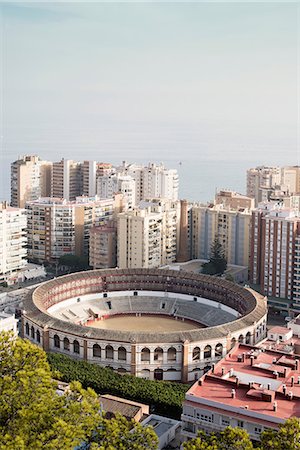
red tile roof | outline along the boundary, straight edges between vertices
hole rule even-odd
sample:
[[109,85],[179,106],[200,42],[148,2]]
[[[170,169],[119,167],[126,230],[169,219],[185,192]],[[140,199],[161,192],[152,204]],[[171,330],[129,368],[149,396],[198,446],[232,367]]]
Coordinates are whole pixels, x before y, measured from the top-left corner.
[[[285,420],[292,416],[300,417],[300,362],[298,358],[282,353],[241,344],[239,344],[211,370],[192,386],[187,393],[187,399],[193,402],[193,396],[197,402],[208,404],[214,409],[234,409],[241,408],[241,415],[247,415],[251,412],[270,417],[265,419],[270,421],[278,419]],[[273,408],[276,401],[277,407]]]

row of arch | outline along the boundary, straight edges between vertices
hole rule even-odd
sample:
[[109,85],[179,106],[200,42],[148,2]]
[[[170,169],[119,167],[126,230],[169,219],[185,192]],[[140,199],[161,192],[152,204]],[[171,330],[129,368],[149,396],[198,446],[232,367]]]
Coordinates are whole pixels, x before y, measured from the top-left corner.
[[[195,361],[199,361],[201,357],[201,351],[200,347],[196,346],[198,347],[194,347],[192,355],[192,360]],[[203,355],[204,359],[211,358],[212,356],[212,346],[210,345],[206,345],[203,351]],[[222,357],[223,355],[223,345],[220,343],[218,343],[215,347],[215,357]]]
[[[166,352],[167,356],[167,361],[170,362],[176,362],[177,356],[177,351],[174,347],[170,347]],[[164,351],[161,347],[157,347],[154,351],[154,361],[157,362],[161,362],[163,361]],[[150,349],[146,347],[144,347],[141,351],[141,361],[144,362],[150,362]]]
[[41,341],[41,334],[38,328],[36,331],[35,328],[33,326],[29,327],[29,325],[26,321],[25,329],[25,333],[26,335],[31,337],[32,339],[37,341],[39,344]]
[[[117,351],[118,355],[117,359],[120,361],[126,361],[127,357],[127,351],[123,346],[119,347]],[[104,350],[105,355],[105,359],[114,359],[114,348],[110,345],[106,345],[105,349]],[[97,358],[101,358],[102,356],[102,350],[99,344],[94,344],[93,347],[93,357]]]

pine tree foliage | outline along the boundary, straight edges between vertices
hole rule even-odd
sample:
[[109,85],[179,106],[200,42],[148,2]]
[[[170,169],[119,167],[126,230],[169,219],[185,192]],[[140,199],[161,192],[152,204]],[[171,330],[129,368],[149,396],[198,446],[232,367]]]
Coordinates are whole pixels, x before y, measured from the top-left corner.
[[212,243],[211,248],[211,253],[210,260],[206,263],[202,265],[202,273],[210,275],[216,275],[220,276],[224,273],[227,268],[227,259],[226,261],[224,250],[218,238],[216,237]]

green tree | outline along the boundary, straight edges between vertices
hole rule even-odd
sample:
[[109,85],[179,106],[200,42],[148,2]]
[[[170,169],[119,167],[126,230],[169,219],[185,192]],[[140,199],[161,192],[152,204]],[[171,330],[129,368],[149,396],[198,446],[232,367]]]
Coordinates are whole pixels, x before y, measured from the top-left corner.
[[72,254],[64,254],[66,255],[62,255],[59,259],[59,265],[61,266],[65,266],[69,267],[74,270],[80,270],[85,269],[89,267],[88,260],[88,258],[83,256],[79,256]]
[[3,333],[0,336],[0,450],[7,450],[42,450],[72,449],[84,440],[89,438],[94,430],[100,423],[99,404],[96,394],[89,388],[86,392],[78,382],[72,383],[66,395],[60,396],[56,393],[57,386],[52,377],[45,353],[36,346],[27,341],[13,338],[11,334]]
[[211,255],[210,260],[206,263],[202,265],[202,273],[210,275],[216,275],[221,276],[225,271],[227,267],[227,262],[225,256],[224,250],[218,238],[216,237],[213,242],[211,246]]
[[85,390],[78,381],[71,383],[64,395],[57,395],[57,383],[53,381],[51,372],[45,352],[38,347],[28,341],[15,338],[9,333],[0,333],[0,450],[73,450],[77,445],[86,444],[86,448],[106,450],[120,449],[153,450],[157,448],[157,438],[152,428],[145,429],[138,425],[127,422],[125,418],[117,417],[111,421],[105,419],[101,413],[99,400],[95,392],[89,388]]
[[100,426],[96,431],[95,436],[89,450],[126,450],[130,449],[141,450],[156,450],[158,446],[158,438],[152,427],[144,427],[140,424],[135,422],[134,420],[130,421],[118,414],[115,418],[109,419],[103,419]]
[[238,428],[226,427],[222,432],[218,433],[212,433],[208,435],[203,432],[199,433],[197,438],[191,440],[184,444],[184,450],[253,450],[253,446],[248,433],[244,429]]
[[279,430],[270,430],[264,431],[261,435],[262,450],[300,450],[300,419],[295,417],[289,419],[283,424],[279,425]]

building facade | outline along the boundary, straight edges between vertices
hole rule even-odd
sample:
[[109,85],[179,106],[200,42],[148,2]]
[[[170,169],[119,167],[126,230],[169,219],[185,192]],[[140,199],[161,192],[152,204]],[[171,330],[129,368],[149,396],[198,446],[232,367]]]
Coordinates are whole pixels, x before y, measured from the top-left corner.
[[136,182],[131,176],[127,175],[123,175],[118,173],[119,174],[106,175],[98,177],[97,182],[97,195],[101,198],[112,198],[115,194],[120,193],[122,194],[127,205],[127,209],[132,209],[136,204]]
[[131,176],[135,180],[136,192],[136,205],[142,200],[145,200],[149,198],[166,198],[174,201],[178,200],[179,180],[177,170],[173,169],[166,169],[163,164],[158,165],[156,164],[150,164],[148,166],[144,166],[135,164],[127,164],[125,161],[122,166],[117,168],[117,172]]
[[277,166],[278,167],[272,167],[260,166],[255,168],[251,168],[247,170],[247,196],[255,199],[255,207],[262,201],[262,190],[267,189],[273,188],[281,184],[281,168]]
[[28,222],[28,257],[32,260],[40,262],[55,262],[62,256],[66,254],[73,254],[79,256],[88,256],[89,250],[89,236],[90,228],[95,225],[102,225],[111,220],[117,206],[118,200],[113,199],[101,200],[96,197],[89,198],[85,197],[79,197],[74,201],[68,201],[64,199],[45,198],[32,202],[27,202],[26,207]]
[[27,242],[26,235],[26,227],[27,223],[25,210],[8,206],[5,202],[0,203],[0,280],[4,281],[7,275],[15,272],[25,267],[27,263],[26,257],[27,253],[26,246]]
[[195,204],[192,208],[192,259],[210,259],[211,246],[215,238],[217,237],[223,248],[228,264],[247,266],[249,265],[250,239],[251,211],[243,208],[236,209],[232,209],[221,204],[213,205],[207,205]]
[[51,189],[51,179],[52,163],[47,161],[42,161],[39,156],[33,155],[26,155],[11,163],[11,206],[24,209],[26,201],[30,201],[35,200],[42,196],[49,196]]
[[97,169],[97,165],[96,161],[84,161],[82,164],[82,195],[90,197],[94,197],[96,194],[96,189]]
[[186,394],[183,404],[182,425],[182,436],[186,439],[196,438],[198,430],[219,432],[229,426],[243,428],[249,433],[251,440],[259,441],[261,432],[270,429],[276,429],[290,417],[300,417],[299,386],[299,359],[293,355],[266,349],[251,345],[239,344],[234,348],[195,383]]
[[61,161],[53,163],[52,173],[51,192],[51,197],[56,198],[62,198],[68,200],[68,201],[75,200],[77,197],[82,195],[83,189],[82,182],[83,184],[82,173],[82,164],[71,160],[62,159]]
[[167,200],[161,200],[155,199],[150,201],[141,202],[139,208],[119,214],[117,218],[117,225],[118,253],[117,264],[119,268],[153,268],[174,262],[176,259],[179,230],[180,206],[179,202],[174,202]]
[[99,269],[112,268],[116,267],[117,263],[117,230],[115,221],[110,221],[105,225],[92,227],[90,230],[89,265],[94,269]]
[[300,216],[299,211],[283,207],[275,203],[266,203],[260,205],[252,214],[251,248],[250,269],[250,280],[255,284],[259,284],[262,292],[266,295],[280,298],[293,299],[298,300],[299,268],[298,260],[299,246],[298,248],[300,229]]

